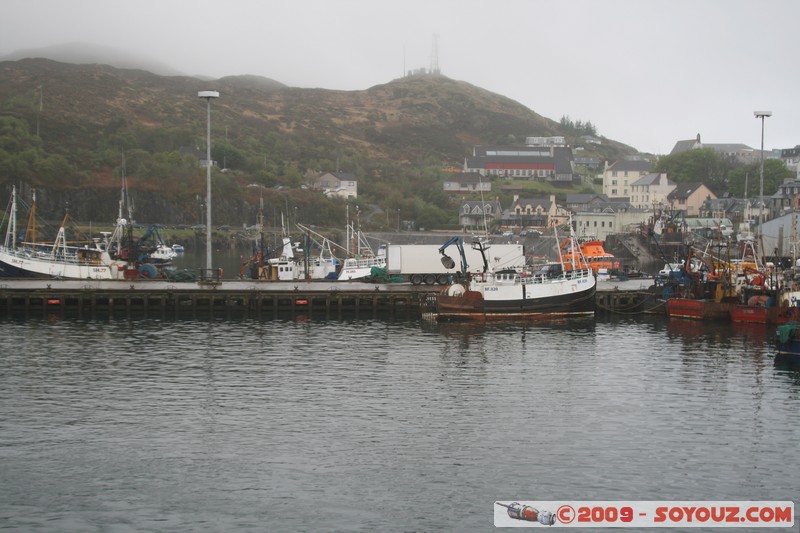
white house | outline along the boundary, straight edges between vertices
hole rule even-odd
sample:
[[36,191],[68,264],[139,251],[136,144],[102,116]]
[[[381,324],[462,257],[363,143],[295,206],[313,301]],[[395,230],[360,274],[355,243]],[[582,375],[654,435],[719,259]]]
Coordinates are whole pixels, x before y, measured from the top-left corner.
[[448,193],[460,193],[487,192],[491,192],[491,183],[490,178],[486,178],[475,172],[463,172],[452,174],[445,179],[443,186],[444,191]]
[[357,179],[353,174],[342,172],[324,172],[317,180],[318,185],[326,196],[336,196],[344,198],[357,198]]
[[631,190],[630,201],[633,206],[640,209],[650,209],[660,206],[664,208],[670,205],[668,198],[669,194],[676,188],[676,184],[667,179],[667,173],[652,173],[644,176],[635,181],[631,185]]
[[629,233],[631,229],[642,225],[652,216],[652,212],[634,208],[627,202],[607,202],[603,204],[591,206],[587,209],[578,212],[573,215],[576,233],[580,237],[595,238],[601,240],[605,240],[609,234]]

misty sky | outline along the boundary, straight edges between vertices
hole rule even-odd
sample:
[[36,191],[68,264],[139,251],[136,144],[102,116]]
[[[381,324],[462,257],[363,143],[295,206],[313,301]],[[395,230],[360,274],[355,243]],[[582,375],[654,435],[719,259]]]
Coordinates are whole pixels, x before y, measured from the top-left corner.
[[706,143],[744,143],[759,149],[761,141],[761,122],[753,117],[754,110],[770,110],[775,114],[765,122],[765,149],[790,148],[800,143],[800,69],[797,62],[799,0],[324,0],[190,0],[3,0],[0,10],[0,57],[21,50],[78,42],[106,46],[158,61],[186,74],[218,77],[241,74],[263,75],[291,86],[359,91],[401,77],[406,70],[431,67],[434,36],[438,34],[438,65],[444,75],[506,96],[555,121],[567,114],[573,120],[592,121],[599,134],[635,147],[644,152],[669,153],[677,140],[694,138],[699,132]]

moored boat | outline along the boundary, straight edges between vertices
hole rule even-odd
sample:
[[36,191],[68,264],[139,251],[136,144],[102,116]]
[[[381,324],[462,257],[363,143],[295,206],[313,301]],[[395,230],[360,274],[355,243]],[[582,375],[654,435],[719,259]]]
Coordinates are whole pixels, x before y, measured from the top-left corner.
[[489,270],[486,252],[489,246],[481,240],[473,242],[473,247],[482,253],[484,264],[483,274],[470,275],[464,252],[463,240],[459,237],[453,237],[440,248],[443,264],[452,269],[456,263],[444,253],[448,246],[454,245],[458,248],[461,259],[460,281],[445,288],[437,295],[436,302],[437,319],[443,321],[470,320],[547,320],[595,316],[595,300],[596,278],[591,268],[571,260],[569,269],[565,268],[562,262],[548,263],[536,269],[507,269],[496,271]]
[[372,275],[373,268],[386,269],[387,265],[387,260],[386,245],[379,245],[377,253],[374,252],[363,233],[351,225],[347,225],[347,252],[348,256],[343,260],[340,272],[338,276],[338,280],[346,281],[357,280],[368,278]]
[[14,186],[8,211],[8,223],[4,242],[0,249],[0,276],[5,277],[61,278],[70,279],[96,279],[103,280],[124,279],[128,262],[116,256],[112,257],[111,250],[121,250],[120,241],[126,221],[122,219],[118,220],[117,227],[113,233],[105,233],[102,238],[90,239],[80,245],[68,243],[66,226],[69,221],[68,213],[64,218],[52,243],[37,242],[35,226],[35,190],[28,225],[22,237],[17,237],[17,194]]
[[772,306],[746,305],[741,305],[737,304],[730,308],[730,317],[732,322],[739,323],[774,324],[784,324],[796,320],[800,317],[796,307]]
[[386,269],[387,265],[386,254],[386,247],[380,247],[376,256],[371,253],[347,258],[343,261],[341,271],[337,279],[347,281],[367,278],[371,276],[373,268]]
[[740,259],[733,261],[733,270],[736,276],[737,289],[740,295],[740,302],[733,306],[730,311],[731,322],[738,323],[784,324],[798,319],[798,309],[795,304],[800,297],[800,285],[778,272],[772,263],[765,263],[757,252],[753,237],[742,239],[739,243],[742,250]]
[[[257,279],[273,281],[318,280],[335,280],[341,263],[333,254],[330,241],[306,227],[298,224],[308,237],[303,255],[299,258],[295,256],[295,243],[287,236],[283,237],[280,256],[265,259],[265,255],[263,243],[263,235],[260,236],[260,242],[255,248],[254,254],[242,264],[240,277],[244,279]],[[310,255],[312,235],[320,238],[322,242],[316,242],[320,249],[319,255]]]
[[154,263],[171,264],[178,254],[173,248],[164,244],[159,244],[154,251],[149,254],[149,260]]
[[734,302],[727,301],[717,301],[713,299],[677,298],[671,298],[666,301],[666,315],[673,318],[685,318],[699,320],[728,320]]
[[682,263],[677,271],[672,271],[665,282],[663,293],[666,297],[665,308],[667,316],[674,318],[682,318],[700,320],[729,320],[731,309],[738,301],[738,292],[730,270],[725,265],[690,248],[688,259]]
[[769,288],[762,288],[756,291],[745,289],[743,293],[744,303],[737,303],[730,308],[730,317],[732,322],[741,323],[783,324],[800,319],[800,311],[795,303],[800,299],[800,291],[793,290],[791,286],[773,289]]
[[775,360],[775,365],[789,365],[800,369],[800,322],[796,321],[790,321],[777,327],[776,333]]
[[584,264],[593,270],[594,274],[608,277],[610,274],[616,274],[622,271],[620,259],[605,250],[603,241],[593,239],[580,241],[577,248],[574,246],[571,238],[567,238],[561,244],[561,252],[563,261],[565,268],[570,269],[573,262],[580,266]]

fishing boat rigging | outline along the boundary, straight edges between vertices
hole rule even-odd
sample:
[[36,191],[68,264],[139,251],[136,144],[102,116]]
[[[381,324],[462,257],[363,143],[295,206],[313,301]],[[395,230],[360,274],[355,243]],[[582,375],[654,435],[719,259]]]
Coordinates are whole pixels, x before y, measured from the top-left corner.
[[[436,297],[436,315],[438,320],[497,320],[530,319],[535,320],[593,316],[595,311],[595,300],[596,278],[591,268],[579,260],[580,252],[577,243],[573,243],[572,254],[565,258],[558,249],[559,261],[544,264],[536,268],[526,267],[492,270],[486,255],[489,245],[485,239],[475,239],[471,245],[482,253],[483,267],[481,273],[470,275],[462,238],[457,236],[449,239],[438,251],[442,256],[442,264],[447,268],[455,268],[455,262],[445,251],[451,246],[456,246],[461,263],[457,282],[442,289]],[[574,231],[569,236],[574,240]]]

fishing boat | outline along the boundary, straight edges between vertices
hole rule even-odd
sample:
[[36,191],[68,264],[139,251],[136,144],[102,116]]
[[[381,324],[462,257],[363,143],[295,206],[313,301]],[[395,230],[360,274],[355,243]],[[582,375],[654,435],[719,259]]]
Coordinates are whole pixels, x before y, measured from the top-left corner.
[[340,280],[346,281],[363,279],[371,276],[374,268],[386,270],[387,266],[387,248],[385,244],[381,244],[376,254],[359,228],[357,229],[348,224],[347,229],[348,256],[344,260],[338,278]]
[[337,280],[343,262],[337,258],[333,250],[334,247],[341,248],[332,241],[308,227],[298,223],[297,227],[303,231],[306,242],[305,248],[309,250],[315,247],[320,251],[313,255],[305,251],[303,258],[298,261],[297,275],[298,279],[317,280]]
[[736,278],[739,285],[740,301],[730,308],[730,318],[733,323],[784,324],[798,319],[799,311],[795,304],[800,298],[800,284],[786,280],[777,274],[774,268],[770,267],[763,270],[746,269],[744,273]]
[[687,260],[682,263],[679,270],[671,273],[663,289],[667,317],[700,320],[729,320],[731,309],[737,303],[739,298],[735,280],[735,275],[725,263],[715,259],[709,255],[708,251],[700,252],[690,246]]
[[159,244],[154,251],[149,254],[149,260],[154,263],[171,264],[177,256],[178,254],[173,248],[164,244]]
[[124,279],[128,262],[111,252],[122,249],[121,240],[127,221],[119,218],[114,233],[105,232],[102,238],[90,239],[80,244],[67,243],[67,229],[70,218],[68,213],[64,218],[52,243],[37,242],[35,190],[33,193],[29,221],[24,233],[18,237],[17,228],[17,194],[14,186],[7,212],[7,225],[4,243],[0,248],[0,277],[24,277],[109,280],[116,279]]
[[[304,231],[305,244],[303,248],[301,257],[297,257],[295,252],[300,243],[292,241],[285,231],[282,240],[281,251],[279,256],[266,259],[263,233],[259,238],[259,242],[254,243],[254,254],[242,264],[240,277],[244,279],[259,279],[273,281],[315,280],[336,280],[341,262],[334,256],[332,248],[334,244],[329,240],[303,225],[297,224],[300,229]],[[309,252],[315,244],[319,249],[319,253],[314,255]],[[262,217],[259,218],[258,228],[262,228]]]
[[776,365],[786,364],[796,368],[800,368],[800,322],[796,321],[790,321],[777,327],[776,334],[775,359]]
[[296,264],[294,257],[291,240],[288,236],[282,238],[283,245],[281,254],[277,257],[267,259],[265,272],[260,275],[261,278],[273,281],[292,281],[296,279]]
[[746,304],[736,304],[729,309],[731,322],[740,323],[751,323],[780,325],[800,319],[798,309],[792,302],[800,298],[800,292],[780,291],[777,299],[770,295],[756,295],[749,298]]
[[595,316],[595,300],[596,278],[592,269],[578,261],[577,243],[570,258],[569,268],[565,268],[564,260],[545,264],[536,269],[527,268],[492,271],[486,256],[489,245],[483,240],[475,240],[471,246],[482,254],[484,267],[482,273],[473,276],[469,270],[461,237],[453,237],[440,248],[443,264],[448,268],[455,268],[455,261],[444,253],[451,244],[457,246],[461,260],[461,270],[456,275],[459,281],[444,288],[436,297],[436,320],[445,321],[472,320],[546,320]]
[[800,285],[795,281],[788,280],[778,273],[771,263],[764,263],[757,253],[753,237],[740,239],[739,243],[742,250],[741,257],[733,261],[740,298],[740,302],[732,306],[730,312],[731,321],[737,323],[784,324],[798,319],[798,309],[795,304],[800,298]]
[[386,245],[381,245],[376,255],[371,252],[358,254],[353,257],[348,257],[343,261],[341,270],[338,279],[347,281],[367,278],[371,276],[374,268],[383,269],[387,269],[386,249]]

